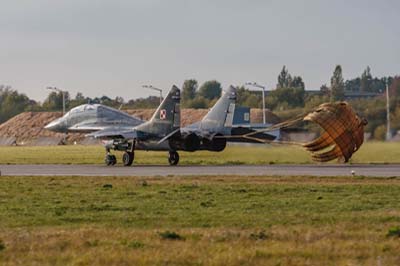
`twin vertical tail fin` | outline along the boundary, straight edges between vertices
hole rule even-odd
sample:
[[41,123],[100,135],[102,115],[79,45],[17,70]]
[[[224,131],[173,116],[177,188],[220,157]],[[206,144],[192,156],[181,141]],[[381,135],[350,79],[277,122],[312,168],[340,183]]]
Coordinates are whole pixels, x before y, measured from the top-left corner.
[[234,112],[235,110],[235,104],[237,96],[236,95],[236,87],[231,86],[225,91],[224,91],[219,99],[216,103],[202,120],[201,123],[201,129],[211,129],[216,130],[232,126]]
[[174,85],[168,93],[149,121],[137,127],[137,129],[151,134],[155,134],[160,136],[164,136],[180,128],[180,92],[179,88]]

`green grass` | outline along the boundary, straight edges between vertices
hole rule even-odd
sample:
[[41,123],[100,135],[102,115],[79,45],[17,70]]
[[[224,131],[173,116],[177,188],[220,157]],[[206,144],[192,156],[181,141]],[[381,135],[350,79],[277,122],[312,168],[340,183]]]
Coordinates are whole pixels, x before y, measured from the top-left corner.
[[[212,165],[231,164],[277,164],[294,163],[298,164],[313,163],[308,153],[300,147],[294,146],[268,146],[249,147],[239,146],[228,146],[224,151],[219,153],[204,151],[190,153],[188,152],[180,152],[180,164],[199,164],[203,165],[208,164]],[[76,146],[27,147],[0,147],[0,164],[102,164],[104,159],[104,149],[100,146],[81,146]],[[400,143],[369,142],[364,144],[351,160],[352,163],[400,163]],[[134,164],[167,164],[167,152],[156,152],[136,151]],[[116,152],[117,158],[121,163],[122,152]]]
[[0,242],[4,246],[0,251],[0,265],[234,265],[396,265],[399,260],[400,239],[397,233],[400,223],[400,178],[346,178],[338,177],[322,178],[300,177],[251,177],[219,176],[215,177],[154,177],[150,178],[130,177],[0,177]]

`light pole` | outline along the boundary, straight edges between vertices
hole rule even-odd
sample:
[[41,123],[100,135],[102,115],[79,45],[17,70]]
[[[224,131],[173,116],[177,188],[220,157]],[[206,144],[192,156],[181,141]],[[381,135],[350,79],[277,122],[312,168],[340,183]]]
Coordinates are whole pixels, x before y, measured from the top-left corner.
[[391,139],[390,124],[390,104],[389,87],[389,82],[387,79],[386,84],[386,103],[387,121],[387,128],[386,137],[386,141],[389,141]]
[[246,82],[245,85],[253,86],[254,87],[261,88],[262,90],[262,102],[263,118],[263,124],[266,124],[266,120],[265,105],[265,91],[266,87],[258,84],[259,83],[253,82]]
[[63,105],[63,109],[62,113],[64,116],[65,112],[65,95],[66,91],[61,90],[55,87],[47,87],[48,90],[52,90],[57,92],[61,92],[62,96]]
[[160,105],[162,102],[162,98],[163,100],[162,93],[162,89],[157,88],[151,85],[144,85],[141,87],[146,88],[158,91],[160,94]]

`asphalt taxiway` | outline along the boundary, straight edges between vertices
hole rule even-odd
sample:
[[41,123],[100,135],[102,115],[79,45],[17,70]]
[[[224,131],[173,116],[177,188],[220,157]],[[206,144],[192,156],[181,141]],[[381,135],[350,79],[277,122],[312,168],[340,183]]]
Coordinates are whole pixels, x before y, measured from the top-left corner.
[[350,176],[354,175],[359,176],[393,177],[400,176],[400,164],[382,165],[369,165],[365,164],[349,165],[250,165],[201,166],[184,165],[180,166],[142,165],[137,165],[129,167],[117,166],[109,167],[101,165],[56,165],[44,164],[42,165],[0,165],[1,175],[6,176],[154,176],[215,175],[247,175],[292,176],[296,175],[307,176]]

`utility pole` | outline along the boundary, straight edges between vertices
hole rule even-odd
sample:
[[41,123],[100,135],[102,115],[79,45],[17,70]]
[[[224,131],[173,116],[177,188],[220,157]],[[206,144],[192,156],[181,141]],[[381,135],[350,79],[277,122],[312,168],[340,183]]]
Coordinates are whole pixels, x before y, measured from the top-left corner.
[[65,113],[65,106],[66,108],[65,99],[65,95],[66,91],[64,91],[55,87],[47,87],[48,90],[52,90],[57,92],[61,92],[62,96],[63,107],[62,114],[63,116]]
[[[65,95],[66,91],[64,91],[58,88],[54,87],[47,87],[48,90],[52,90],[57,92],[61,92],[62,96],[63,108],[62,112],[62,116],[64,116],[65,112],[66,105],[65,102]],[[66,141],[68,133],[66,132],[63,137],[62,143],[65,145],[66,143]]]
[[146,88],[158,91],[160,94],[160,105],[162,102],[162,98],[163,100],[162,93],[162,89],[157,88],[151,85],[144,85],[141,87]]
[[254,87],[261,88],[262,90],[262,103],[263,119],[263,124],[266,124],[266,120],[265,105],[265,91],[266,87],[258,84],[259,83],[253,82],[246,82],[245,85],[253,86]]
[[390,120],[390,103],[389,86],[389,80],[387,80],[386,83],[386,104],[387,122],[387,128],[386,137],[386,141],[389,141],[391,138]]

